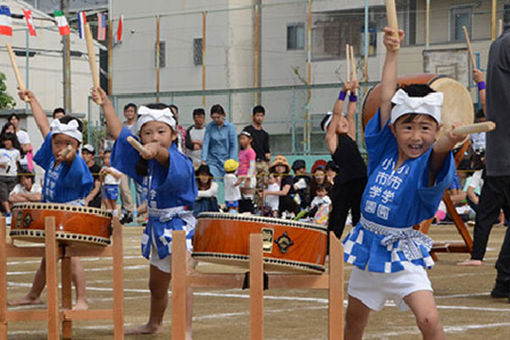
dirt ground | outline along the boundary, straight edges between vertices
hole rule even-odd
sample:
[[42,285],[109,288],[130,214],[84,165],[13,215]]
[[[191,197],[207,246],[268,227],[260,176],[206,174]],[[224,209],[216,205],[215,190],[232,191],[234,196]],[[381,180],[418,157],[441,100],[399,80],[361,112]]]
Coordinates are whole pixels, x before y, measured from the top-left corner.
[[[506,228],[496,226],[492,232],[484,266],[477,268],[456,267],[456,262],[468,258],[468,254],[439,254],[440,261],[429,271],[441,317],[448,339],[510,339],[510,305],[506,299],[493,299],[489,296],[496,274],[494,265]],[[265,310],[265,339],[327,339],[327,292],[316,290],[270,290],[265,292],[264,306]],[[193,324],[194,339],[249,339],[249,307],[248,292],[238,289],[223,290],[215,289],[201,289],[195,291],[195,300]],[[142,229],[137,227],[125,227],[124,232],[124,245],[125,327],[129,328],[143,323],[147,320],[149,304],[148,277],[148,262],[140,256],[139,242]],[[420,335],[411,312],[400,312],[389,302],[382,312],[372,312],[364,339],[419,339]],[[112,265],[110,259],[82,258],[87,275],[87,291],[90,308],[110,308],[113,298],[111,280]],[[8,299],[25,294],[29,288],[35,271],[39,264],[39,259],[10,258],[8,262]],[[113,329],[111,321],[88,322],[76,321],[73,325],[73,339],[113,339]],[[21,339],[25,340],[42,339],[46,337],[46,322],[19,322],[9,324],[9,339]],[[453,225],[432,226],[430,235],[437,241],[461,241]],[[129,336],[125,339],[169,339],[171,327],[171,304],[165,315],[163,334],[150,336]],[[196,269],[211,272],[235,271],[238,269],[202,263]],[[347,266],[345,272],[347,281],[352,267]],[[28,307],[17,307],[24,310]]]

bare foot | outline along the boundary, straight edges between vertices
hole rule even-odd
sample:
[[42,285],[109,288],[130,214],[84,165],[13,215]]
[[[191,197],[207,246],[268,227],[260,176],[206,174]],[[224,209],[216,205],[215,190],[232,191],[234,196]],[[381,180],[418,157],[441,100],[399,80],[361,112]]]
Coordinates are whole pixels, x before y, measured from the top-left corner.
[[480,260],[468,259],[457,263],[458,266],[469,266],[478,267],[483,265],[483,262]]
[[79,301],[78,300],[73,308],[73,310],[78,310],[76,311],[83,310],[88,310],[88,303],[86,301],[80,300]]
[[145,324],[138,327],[126,330],[125,333],[126,335],[147,334],[157,334],[161,332],[162,328],[162,326],[154,326],[147,324]]
[[15,300],[9,301],[8,300],[8,305],[11,306],[17,306],[30,305],[34,305],[43,304],[42,300],[38,297],[36,298],[32,298],[27,295],[21,298]]

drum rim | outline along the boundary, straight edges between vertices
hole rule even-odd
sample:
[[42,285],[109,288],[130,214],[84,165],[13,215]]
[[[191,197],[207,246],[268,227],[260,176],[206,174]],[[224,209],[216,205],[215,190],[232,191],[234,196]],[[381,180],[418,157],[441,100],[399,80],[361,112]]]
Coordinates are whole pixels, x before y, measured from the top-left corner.
[[327,227],[318,224],[312,223],[289,220],[275,218],[262,216],[252,215],[233,214],[216,212],[203,212],[198,215],[197,220],[214,218],[217,219],[246,221],[247,222],[261,222],[263,221],[271,224],[282,225],[311,229],[327,233],[328,231]]
[[105,217],[112,219],[112,213],[102,209],[93,207],[80,206],[60,203],[29,202],[25,203],[15,203],[12,208],[12,210],[50,210],[56,211],[78,213],[82,213]]
[[[106,246],[111,244],[111,239],[93,235],[84,234],[61,231],[55,230],[55,236],[56,240],[61,241],[70,241],[91,244],[97,245]],[[23,239],[24,236],[28,238],[39,239],[45,239],[45,231],[41,229],[14,229],[9,231],[9,235],[12,239],[16,240],[17,239],[27,241]],[[92,238],[94,240],[89,240]],[[79,239],[81,238],[86,240]]]
[[[263,262],[266,264],[286,266],[293,268],[300,268],[317,273],[321,273],[325,271],[325,266],[318,264],[311,264],[307,262],[303,262],[292,260],[280,259],[282,258],[267,257],[263,256]],[[221,258],[226,259],[232,259],[239,260],[243,262],[249,262],[249,255],[244,255],[227,253],[209,252],[193,252],[191,257],[197,257],[197,260],[209,259],[217,259]]]

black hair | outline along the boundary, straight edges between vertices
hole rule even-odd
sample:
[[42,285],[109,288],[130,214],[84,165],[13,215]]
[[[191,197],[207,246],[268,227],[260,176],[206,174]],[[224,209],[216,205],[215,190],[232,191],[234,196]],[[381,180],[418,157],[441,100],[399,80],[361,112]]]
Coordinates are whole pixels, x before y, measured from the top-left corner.
[[224,110],[222,106],[220,104],[216,104],[212,106],[210,110],[210,114],[211,116],[215,113],[217,113],[225,116],[226,115]]
[[206,116],[205,115],[205,110],[202,108],[198,108],[194,109],[192,114],[193,116],[194,117],[200,115]]
[[253,107],[252,111],[252,115],[254,115],[258,113],[263,113],[261,114],[265,115],[265,108],[261,105],[257,105]]
[[129,108],[131,107],[134,108],[135,112],[137,111],[137,105],[133,103],[129,103],[125,105],[123,110],[125,111]]
[[24,177],[31,178],[32,180],[32,185],[34,182],[35,177],[34,173],[29,170],[28,167],[24,166],[20,166],[18,169],[17,174],[18,177]]
[[[426,84],[411,84],[405,85],[399,87],[406,92],[409,97],[424,97],[429,94],[436,92],[436,91]],[[398,122],[405,123],[409,123],[415,120],[415,119],[422,114],[411,113],[405,114],[399,117],[394,123]],[[395,105],[392,102],[392,109]],[[436,120],[432,118],[437,124]]]
[[172,112],[173,113],[177,112],[178,114],[179,110],[178,107],[176,105],[172,104],[171,104],[167,106]]
[[315,188],[315,192],[322,190],[328,191],[327,190],[327,189],[325,185],[323,184],[317,184],[317,186]]
[[0,134],[1,135],[5,134],[7,130],[10,126],[13,126],[14,128],[14,130],[16,130],[15,125],[10,122],[9,121],[5,123],[2,128]]
[[[147,176],[148,174],[149,167],[148,166],[148,160],[144,159],[140,157],[140,158],[135,166],[135,170],[138,175],[141,176]],[[167,108],[170,108],[170,106],[162,103],[151,103],[151,104],[144,105],[150,109],[159,110],[163,110]]]
[[9,115],[7,120],[9,123],[14,116],[19,122],[21,120],[19,116],[15,113],[13,113]]
[[58,107],[53,110],[53,114],[52,115],[54,119],[57,113],[63,113],[65,117],[66,113],[65,109],[61,107]]
[[9,140],[12,142],[12,147],[20,151],[20,154],[24,155],[24,154],[21,149],[21,146],[17,137],[15,133],[9,133],[5,132],[0,135],[0,146],[1,148],[5,148],[4,141]]
[[[200,165],[196,172],[195,177],[196,175],[197,186],[198,190],[207,190],[211,188],[213,178],[212,174],[211,174],[208,166],[206,165]],[[198,176],[202,174],[208,176],[208,180],[207,183],[203,184],[202,183],[199,179]]]
[[78,130],[81,132],[83,132],[83,124],[81,120],[77,118],[70,115],[66,115],[63,117],[59,118],[59,121],[64,124],[67,124],[74,120],[76,120],[78,123]]

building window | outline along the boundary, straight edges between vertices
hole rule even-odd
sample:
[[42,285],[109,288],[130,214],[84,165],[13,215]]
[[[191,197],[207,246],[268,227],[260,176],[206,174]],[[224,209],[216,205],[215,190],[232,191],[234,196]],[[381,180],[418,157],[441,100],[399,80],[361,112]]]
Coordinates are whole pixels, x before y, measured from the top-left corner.
[[201,38],[195,38],[197,39],[193,39],[193,62],[195,66],[198,66],[203,64],[203,39]]
[[[159,68],[163,68],[166,67],[166,42],[164,41],[160,41],[159,44]],[[157,42],[155,45],[155,67],[158,67],[158,61],[157,57],[158,53],[157,48]]]
[[450,41],[464,41],[465,37],[463,31],[463,26],[465,26],[470,37],[471,36],[472,26],[472,6],[465,6],[461,7],[451,8],[450,23]]
[[287,50],[300,50],[304,49],[304,35],[305,37],[304,30],[304,25],[303,23],[299,23],[297,24],[291,24],[287,25]]

